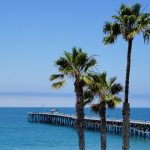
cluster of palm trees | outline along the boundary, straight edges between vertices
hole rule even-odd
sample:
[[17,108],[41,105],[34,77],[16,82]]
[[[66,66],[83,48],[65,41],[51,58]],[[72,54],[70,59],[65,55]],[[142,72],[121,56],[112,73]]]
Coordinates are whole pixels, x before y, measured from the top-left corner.
[[[85,150],[84,121],[84,108],[86,104],[90,104],[92,110],[98,113],[100,117],[101,129],[101,150],[106,150],[106,113],[106,108],[113,108],[122,101],[117,95],[123,90],[122,84],[116,83],[116,77],[113,77],[107,80],[107,75],[105,72],[101,73],[94,71],[94,68],[97,63],[94,56],[90,56],[80,48],[78,49],[74,47],[70,53],[65,51],[63,56],[56,60],[55,64],[58,69],[59,73],[58,74],[54,74],[50,76],[50,81],[57,81],[52,83],[52,88],[59,89],[64,86],[65,82],[66,82],[67,78],[72,78],[74,82],[74,89],[76,96],[76,113],[77,117],[76,126],[78,135],[79,145],[79,150]],[[129,80],[130,74],[131,56],[132,44],[134,39],[136,35],[143,34],[144,42],[148,42],[150,37],[150,13],[144,13],[141,9],[141,4],[137,3],[132,6],[129,6],[122,4],[116,15],[111,17],[115,20],[112,22],[106,22],[103,29],[105,36],[103,40],[104,44],[110,44],[114,43],[121,34],[124,40],[128,43],[127,58],[126,74],[125,85],[125,96],[123,104],[123,108],[122,112],[123,118],[123,122],[122,135],[123,139],[122,150],[129,150],[129,131],[130,123],[129,119],[130,113],[130,107],[128,99],[129,91]],[[97,101],[94,99],[98,99]]]

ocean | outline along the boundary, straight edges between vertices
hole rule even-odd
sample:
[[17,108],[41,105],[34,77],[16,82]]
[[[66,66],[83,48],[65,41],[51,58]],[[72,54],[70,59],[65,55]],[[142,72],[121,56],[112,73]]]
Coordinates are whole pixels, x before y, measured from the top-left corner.
[[[27,122],[27,112],[45,112],[50,111],[51,108],[24,108],[6,108],[1,107],[0,110],[0,150],[78,150],[78,142],[76,130],[73,128],[59,126],[55,125],[35,123],[31,123]],[[85,131],[86,150],[100,150],[100,133],[96,131]],[[138,137],[131,137],[130,142],[130,150],[150,150],[150,139],[146,139]],[[141,120],[146,121],[150,120],[150,108],[131,108],[131,118],[134,120]],[[121,150],[122,143],[122,139],[121,135],[109,134],[107,136],[107,150]],[[107,110],[107,115],[111,118],[121,118],[121,109],[118,108],[114,110]],[[56,108],[61,112],[68,114],[74,114],[75,112],[74,108]],[[85,111],[87,116],[95,116],[95,114],[91,112],[89,108],[86,108]]]

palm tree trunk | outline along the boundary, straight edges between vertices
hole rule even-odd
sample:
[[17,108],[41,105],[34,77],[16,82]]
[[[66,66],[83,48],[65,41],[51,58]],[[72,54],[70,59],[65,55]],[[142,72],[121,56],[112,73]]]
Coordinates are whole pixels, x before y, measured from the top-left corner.
[[129,121],[130,113],[130,106],[128,101],[129,89],[129,85],[130,73],[131,57],[132,43],[133,39],[129,39],[131,40],[128,40],[128,47],[127,62],[126,73],[125,88],[125,100],[124,100],[122,113],[123,117],[123,131],[122,129],[123,143],[122,150],[129,150],[129,146],[130,130],[130,119]]
[[83,95],[83,88],[81,83],[78,78],[77,78],[75,82],[75,86],[76,100],[76,109],[77,119],[76,124],[78,137],[79,145],[79,150],[85,150],[85,146],[84,131],[84,110]]
[[101,102],[100,105],[100,115],[99,113],[100,117],[101,121],[100,119],[101,125],[101,150],[106,150],[106,107],[105,102]]

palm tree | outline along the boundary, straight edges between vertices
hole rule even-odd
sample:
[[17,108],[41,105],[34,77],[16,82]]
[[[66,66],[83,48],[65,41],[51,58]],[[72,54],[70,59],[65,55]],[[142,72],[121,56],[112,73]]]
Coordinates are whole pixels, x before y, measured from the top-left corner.
[[137,3],[132,6],[127,6],[123,4],[121,6],[116,15],[112,16],[112,17],[114,20],[114,22],[106,22],[103,30],[106,35],[106,37],[104,37],[104,44],[110,44],[115,43],[115,42],[120,34],[127,43],[128,43],[127,60],[126,72],[125,87],[125,96],[123,105],[123,109],[122,113],[123,117],[123,133],[122,131],[123,138],[123,142],[122,149],[124,150],[128,150],[129,148],[129,133],[130,123],[129,119],[130,115],[130,107],[128,99],[129,91],[129,84],[130,72],[131,60],[131,56],[132,44],[135,37],[136,36],[142,33],[143,34],[144,42],[149,42],[150,32],[150,14],[148,13],[143,13],[143,11],[141,11],[141,5],[138,3]]
[[122,88],[121,84],[117,83],[115,83],[116,79],[116,77],[110,78],[111,79],[107,81],[106,77],[106,73],[101,73],[103,74],[98,73],[96,74],[92,74],[89,76],[93,78],[91,80],[93,84],[90,84],[90,86],[88,86],[88,90],[85,91],[84,96],[86,100],[84,101],[87,103],[91,102],[94,98],[94,96],[98,96],[99,101],[95,104],[91,104],[93,105],[91,107],[94,112],[98,113],[100,117],[101,129],[101,150],[106,150],[106,145],[107,147],[106,140],[106,107],[111,108],[113,108],[122,101],[121,100],[117,95],[118,93],[122,91],[123,88]]
[[96,65],[96,61],[94,57],[92,56],[88,57],[87,53],[83,52],[81,48],[78,49],[74,47],[71,52],[72,53],[64,51],[64,56],[60,57],[55,63],[56,67],[58,68],[59,74],[54,74],[50,76],[50,81],[56,80],[60,80],[52,84],[52,87],[56,89],[59,89],[64,86],[65,82],[66,82],[66,78],[73,78],[74,80],[74,87],[76,95],[76,109],[77,119],[76,124],[79,142],[79,149],[81,150],[85,150],[84,131],[84,107],[83,90],[84,84],[90,83],[90,81],[87,76],[87,74],[92,67]]

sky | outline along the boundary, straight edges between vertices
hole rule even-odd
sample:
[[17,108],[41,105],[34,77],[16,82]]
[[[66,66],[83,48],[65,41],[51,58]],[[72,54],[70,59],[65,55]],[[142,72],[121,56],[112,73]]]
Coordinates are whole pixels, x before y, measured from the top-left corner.
[[[116,14],[116,11],[122,3],[129,5],[131,5],[137,2],[141,3],[145,12],[150,12],[150,0],[114,0],[116,1],[108,0],[51,0],[0,0],[0,79],[0,107],[7,106],[39,106],[43,105],[48,106],[74,106],[75,100],[72,80],[69,80],[64,88],[59,91],[55,91],[50,88],[51,83],[47,80],[52,73],[57,73],[57,69],[54,65],[54,61],[63,55],[64,50],[71,51],[72,47],[76,46],[76,47],[81,48],[90,55],[97,55],[98,64],[97,67],[100,72],[107,71],[108,77],[117,76],[117,81],[124,85],[125,79],[126,58],[127,48],[127,43],[120,37],[115,44],[108,46],[104,45],[102,42],[104,36],[103,31],[103,27],[106,21],[112,21],[111,15]],[[130,98],[132,107],[150,107],[150,66],[149,68],[150,60],[150,44],[144,44],[141,34],[139,36],[134,39],[133,45],[131,71],[130,86]]]

